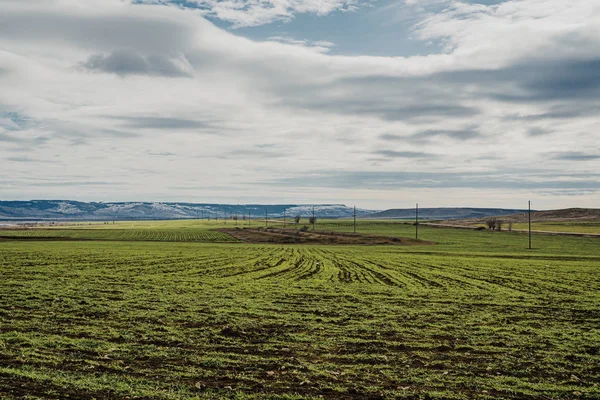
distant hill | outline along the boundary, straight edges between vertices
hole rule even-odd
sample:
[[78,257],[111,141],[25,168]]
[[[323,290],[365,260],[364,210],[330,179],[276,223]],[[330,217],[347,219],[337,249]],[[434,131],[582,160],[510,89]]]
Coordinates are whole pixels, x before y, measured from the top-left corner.
[[[532,221],[539,222],[566,222],[589,221],[600,221],[600,209],[578,208],[569,208],[571,209],[566,209],[539,211],[532,212]],[[529,221],[527,211],[515,213],[507,213],[501,216],[503,221],[517,223]],[[480,224],[485,222],[485,218],[474,218],[458,221],[461,224],[466,224],[471,225]]]
[[[299,215],[306,217],[312,214],[314,206],[315,215],[320,218],[336,218],[349,217],[353,215],[353,209],[342,204],[297,205],[291,204],[267,205],[235,205],[225,204],[162,202],[114,202],[110,203],[94,202],[83,202],[67,200],[32,200],[30,201],[0,201],[0,220],[8,221],[21,220],[111,220],[176,219],[209,218],[222,218],[226,215],[245,215],[249,214],[253,217],[264,217],[266,208],[269,217],[282,217],[284,212],[289,216]],[[374,212],[373,210],[357,209],[357,216],[364,216]]]
[[[445,220],[468,219],[484,218],[486,217],[526,212],[526,210],[490,208],[423,208],[419,210],[419,218],[426,220]],[[391,209],[371,214],[367,218],[380,219],[415,219],[415,208],[409,209]]]

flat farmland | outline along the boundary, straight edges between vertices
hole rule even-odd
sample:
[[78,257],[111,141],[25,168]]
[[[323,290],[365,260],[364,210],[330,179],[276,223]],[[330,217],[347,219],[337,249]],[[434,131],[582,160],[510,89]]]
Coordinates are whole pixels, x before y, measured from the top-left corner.
[[[212,244],[191,242],[3,240],[0,249],[0,398],[15,399],[213,399],[224,398],[247,399],[394,399],[596,399],[600,397],[600,244],[595,238],[535,237],[535,250],[526,250],[526,236],[519,234],[481,232],[422,227],[422,237],[437,244],[425,246],[364,246]],[[406,237],[415,227],[385,225],[371,229]]]
[[201,230],[154,229],[78,229],[74,228],[64,229],[57,228],[49,229],[35,228],[37,229],[20,229],[0,230],[0,238],[45,239],[99,240],[126,241],[151,241],[174,242],[235,242],[236,240],[229,235],[217,231]]
[[0,230],[0,238],[45,239],[100,240],[125,241],[152,241],[175,242],[202,242],[206,243],[237,242],[232,236],[222,233],[213,228],[221,227],[236,226],[232,220],[229,224],[223,222],[211,221],[187,220],[189,221],[149,221],[106,223],[78,223],[53,225],[45,225],[20,229],[6,229]]
[[[554,232],[577,233],[592,234],[600,234],[600,221],[579,221],[575,222],[536,222],[532,223],[532,230]],[[513,227],[515,229],[528,230],[528,223],[515,223]]]

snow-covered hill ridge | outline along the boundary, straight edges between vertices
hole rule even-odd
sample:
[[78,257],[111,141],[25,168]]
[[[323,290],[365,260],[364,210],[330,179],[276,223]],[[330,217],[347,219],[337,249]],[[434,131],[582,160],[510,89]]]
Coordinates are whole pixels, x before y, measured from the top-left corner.
[[[265,217],[265,211],[270,218],[281,217],[285,214],[291,217],[298,215],[305,217],[312,215],[313,209],[316,216],[320,218],[331,218],[352,217],[354,208],[339,204],[325,204],[305,205],[285,204],[263,205],[256,204],[244,205],[201,203],[148,202],[114,202],[110,203],[94,202],[83,202],[67,200],[33,200],[31,201],[0,201],[0,219],[8,220],[53,219],[99,220],[122,219],[172,219],[195,218],[221,218],[233,216],[249,215],[255,217]],[[376,211],[357,208],[356,212],[358,217],[368,215]]]

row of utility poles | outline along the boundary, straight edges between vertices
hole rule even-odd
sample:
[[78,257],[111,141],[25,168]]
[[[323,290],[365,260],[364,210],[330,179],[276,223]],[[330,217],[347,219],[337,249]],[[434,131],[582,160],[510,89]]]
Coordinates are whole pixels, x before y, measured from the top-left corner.
[[[196,210],[196,219],[205,219],[205,214],[205,210]],[[353,208],[353,230],[356,234],[356,205]],[[283,222],[284,228],[287,227],[287,209],[283,209]],[[312,219],[313,231],[315,227],[316,217],[315,212],[315,208],[313,205],[312,210]],[[265,207],[265,226],[268,226],[268,208]],[[248,221],[248,225],[250,225],[251,216],[248,210],[246,210],[246,220]],[[214,217],[215,221],[218,220],[219,214],[218,212],[213,212]],[[227,213],[223,211],[223,218],[225,224],[227,221]],[[238,216],[236,213],[235,215],[231,214],[230,217],[234,217],[233,219],[235,220],[237,225]],[[210,214],[206,211],[207,214],[206,219],[210,221]]]
[[[528,240],[529,244],[528,245],[528,249],[532,250],[532,231],[531,210],[531,201],[528,201]],[[416,203],[415,214],[415,237],[418,241],[419,216],[419,205],[420,204]]]
[[[528,203],[528,238],[529,244],[528,248],[532,250],[532,232],[531,209],[531,200]],[[416,203],[415,212],[415,239],[419,239],[419,205],[420,204]],[[353,206],[353,232],[356,233],[356,206]],[[313,231],[315,228],[315,224],[316,220],[315,215],[315,209],[313,205],[312,210],[312,219]],[[285,229],[287,225],[286,214],[286,209],[284,209],[283,214],[283,223]],[[268,210],[265,206],[265,226],[268,227]],[[248,210],[246,210],[248,225],[250,225],[251,218],[250,214]],[[202,219],[204,219],[205,210],[199,210],[202,214]],[[226,224],[227,219],[226,214],[224,211],[223,218]],[[218,212],[216,212],[215,219],[216,221],[218,218]],[[198,219],[198,210],[196,210],[196,216]],[[237,214],[235,220],[237,226]],[[210,220],[210,216],[207,216],[207,219]]]

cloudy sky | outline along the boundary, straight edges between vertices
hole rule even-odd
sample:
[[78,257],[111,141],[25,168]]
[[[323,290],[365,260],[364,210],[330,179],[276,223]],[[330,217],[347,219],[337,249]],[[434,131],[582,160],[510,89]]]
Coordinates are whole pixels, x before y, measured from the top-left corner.
[[109,201],[182,201],[242,203],[343,203],[374,208],[409,207],[418,200],[423,206],[485,206],[524,207],[531,198],[535,208],[600,207],[600,1],[584,0],[379,0],[0,0],[0,199],[63,199]]

